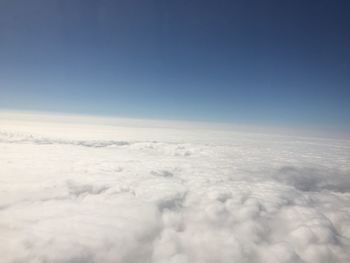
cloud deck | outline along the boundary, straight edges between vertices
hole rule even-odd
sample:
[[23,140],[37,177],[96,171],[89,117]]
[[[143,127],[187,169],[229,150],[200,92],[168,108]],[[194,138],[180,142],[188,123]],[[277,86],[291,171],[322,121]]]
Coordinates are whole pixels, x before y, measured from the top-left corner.
[[[333,262],[350,262],[350,142],[338,140],[238,133],[228,133],[219,140],[213,136],[215,132],[202,129],[194,133],[183,129],[157,127],[147,132],[134,127],[104,127],[98,125],[87,134],[86,126],[74,125],[75,136],[60,135],[32,129],[27,125],[19,127],[3,124],[0,128],[0,253],[2,262],[179,262],[308,262],[312,263]],[[107,136],[93,136],[99,129],[104,131],[111,129]],[[73,123],[59,124],[61,130],[70,129]]]

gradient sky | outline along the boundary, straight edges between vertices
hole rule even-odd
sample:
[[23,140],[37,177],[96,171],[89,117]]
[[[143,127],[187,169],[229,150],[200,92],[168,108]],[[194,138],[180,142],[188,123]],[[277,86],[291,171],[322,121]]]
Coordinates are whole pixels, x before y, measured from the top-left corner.
[[70,0],[1,0],[0,5],[0,109],[50,111],[149,118],[203,120],[245,123],[296,125],[320,125],[342,127],[350,127],[350,1],[260,0],[223,1],[185,0],[155,0],[151,1],[121,0],[110,1]]

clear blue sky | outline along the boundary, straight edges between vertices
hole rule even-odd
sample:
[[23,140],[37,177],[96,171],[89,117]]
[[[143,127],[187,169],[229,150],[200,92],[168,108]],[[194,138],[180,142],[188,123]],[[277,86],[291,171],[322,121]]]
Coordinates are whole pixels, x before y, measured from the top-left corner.
[[0,109],[52,111],[148,118],[201,120],[267,124],[300,125],[304,124],[346,127],[350,127],[350,1],[296,0],[286,1],[252,0],[228,1],[212,0],[156,0],[152,1],[120,0],[111,1],[71,0],[1,0],[0,5]]

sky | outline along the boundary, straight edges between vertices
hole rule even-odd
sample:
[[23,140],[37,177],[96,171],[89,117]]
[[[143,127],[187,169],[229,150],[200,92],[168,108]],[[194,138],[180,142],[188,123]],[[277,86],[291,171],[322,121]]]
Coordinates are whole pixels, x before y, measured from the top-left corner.
[[173,1],[155,0],[151,1],[119,0],[113,1],[69,0],[1,0],[0,5],[0,109],[45,111],[145,118],[176,119],[241,123],[292,125],[313,125],[350,128],[350,1],[306,1],[302,0],[288,1],[252,1],[243,0],[233,1],[179,0]]

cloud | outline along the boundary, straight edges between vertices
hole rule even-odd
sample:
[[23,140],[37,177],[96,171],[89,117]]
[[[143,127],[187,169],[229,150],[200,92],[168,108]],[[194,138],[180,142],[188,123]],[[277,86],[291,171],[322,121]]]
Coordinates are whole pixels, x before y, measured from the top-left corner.
[[330,191],[343,193],[350,192],[350,172],[346,173],[336,170],[323,169],[312,167],[307,167],[301,168],[290,166],[285,166],[280,169],[275,176],[274,179],[280,182],[285,183],[294,187],[302,191],[319,191],[326,190]]
[[[225,142],[208,139],[212,133],[204,130],[192,140],[190,135],[184,140],[176,142],[165,137],[173,138],[174,130],[160,127],[153,140],[149,140],[149,134],[143,139],[115,135],[100,139],[93,136],[82,139],[66,136],[32,134],[28,127],[28,133],[12,129],[0,130],[0,230],[1,234],[0,251],[1,262],[155,262],[198,262],[202,263],[217,262],[291,262],[350,262],[350,143],[343,141],[284,137],[271,135],[257,136],[236,133]],[[157,137],[161,132],[163,140]],[[86,132],[85,126],[80,133]]]

